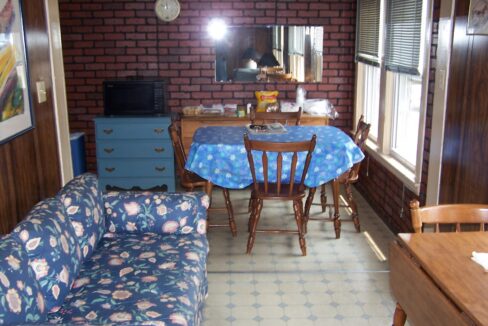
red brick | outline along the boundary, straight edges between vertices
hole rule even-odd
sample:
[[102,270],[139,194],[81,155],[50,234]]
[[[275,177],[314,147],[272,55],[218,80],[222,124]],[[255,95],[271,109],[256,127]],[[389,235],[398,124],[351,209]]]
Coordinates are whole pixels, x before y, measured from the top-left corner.
[[[111,78],[133,76],[154,76],[167,77],[170,89],[168,104],[176,112],[186,105],[211,104],[220,102],[229,103],[255,103],[254,91],[264,89],[269,90],[278,89],[282,100],[294,100],[296,83],[272,83],[268,84],[248,83],[214,83],[214,43],[206,34],[206,26],[210,18],[223,17],[229,25],[247,26],[257,24],[267,25],[276,23],[324,26],[324,82],[302,84],[312,96],[333,97],[334,103],[339,105],[341,116],[334,124],[350,129],[353,107],[354,69],[353,65],[355,20],[355,1],[314,0],[310,1],[279,1],[276,17],[275,3],[271,1],[190,0],[181,2],[182,10],[179,18],[170,24],[158,21],[153,11],[154,1],[102,0],[83,1],[59,0],[68,102],[71,127],[87,133],[87,161],[95,168],[95,157],[93,133],[93,123],[89,119],[103,111],[102,80]],[[98,85],[89,93],[80,92],[80,87],[92,86],[91,82]]]

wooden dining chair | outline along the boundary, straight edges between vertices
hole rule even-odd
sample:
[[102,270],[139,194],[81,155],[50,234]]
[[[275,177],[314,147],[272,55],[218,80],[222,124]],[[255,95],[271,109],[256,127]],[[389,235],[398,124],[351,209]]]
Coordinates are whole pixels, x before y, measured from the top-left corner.
[[258,124],[271,123],[278,122],[284,125],[296,125],[296,126],[300,125],[300,122],[302,114],[302,108],[298,108],[300,109],[296,112],[256,112],[254,108],[250,113],[250,118],[251,124]]
[[[251,201],[252,207],[249,222],[249,234],[247,246],[247,254],[251,254],[257,232],[268,233],[297,233],[299,237],[299,242],[302,253],[302,255],[306,256],[306,244],[304,236],[303,223],[303,199],[305,195],[305,187],[304,182],[315,146],[316,142],[316,137],[314,134],[310,141],[292,142],[282,142],[284,143],[250,140],[246,133],[244,139],[245,146],[253,180],[251,196]],[[292,201],[296,223],[297,223],[297,231],[293,230],[257,229],[261,214],[264,200]],[[256,174],[255,162],[252,152],[257,151],[261,153],[261,160],[263,168],[263,182],[258,182]],[[290,165],[289,179],[288,183],[284,183],[282,179],[284,158],[283,160],[284,153],[292,154]],[[269,154],[276,155],[276,176],[275,180],[270,180],[269,175],[271,168],[269,160]],[[307,152],[301,176],[297,175],[298,152]],[[296,179],[300,179],[299,183],[295,182]]]
[[[295,112],[257,112],[255,107],[250,111],[250,120],[251,124],[258,124],[273,123],[278,122],[284,125],[293,125],[297,126],[300,125],[301,118],[302,114],[302,108]],[[248,205],[248,212],[252,211],[251,210],[251,198]]]
[[[488,224],[488,205],[484,204],[448,204],[424,207],[420,208],[419,200],[412,200],[410,203],[411,221],[415,233],[423,233],[425,226],[433,226],[433,232],[438,232],[447,231],[452,229],[456,232],[463,232],[462,226],[467,226],[471,228],[476,225],[479,227],[475,231],[485,231],[485,225]],[[398,302],[394,314],[393,326],[404,326],[407,316],[405,312]],[[447,227],[440,230],[443,225]]]
[[[185,154],[181,138],[181,133],[175,123],[172,123],[169,127],[169,132],[173,146],[176,160],[177,172],[180,178],[180,183],[181,187],[188,191],[192,191],[197,188],[205,189],[207,185],[208,181],[202,178],[198,175],[185,169],[186,159],[186,154]],[[237,230],[234,217],[232,205],[230,199],[229,190],[226,188],[222,188],[225,203],[226,207],[214,207],[211,205],[208,212],[215,211],[227,210],[228,216],[228,224],[213,224],[209,223],[209,227],[218,227],[229,226],[232,234],[235,238],[237,234]]]
[[[338,205],[342,207],[349,207],[352,213],[351,217],[357,232],[360,232],[360,223],[357,205],[353,197],[351,185],[358,181],[361,162],[357,162],[350,169],[338,177],[335,181],[342,185],[343,185],[346,195],[346,205]],[[364,118],[362,114],[356,128],[353,138],[356,145],[364,152],[365,143],[368,137],[371,125],[364,122]],[[316,189],[310,189],[310,193],[305,206],[305,227],[306,227],[308,220],[333,220],[336,233],[336,238],[340,238],[340,232],[341,222],[330,215],[326,218],[314,217],[313,218],[309,217],[310,208],[312,203],[314,192],[315,194]],[[320,199],[323,213],[326,209],[329,206],[331,213],[333,204],[327,204],[326,184],[321,185],[321,186],[321,194]]]
[[461,232],[461,226],[464,225],[472,227],[476,224],[479,226],[479,231],[485,231],[485,226],[488,222],[488,205],[478,204],[448,204],[419,208],[419,200],[413,200],[410,204],[412,226],[416,233],[422,233],[425,225],[432,225],[434,228],[434,232],[440,232],[440,225],[450,225],[454,228],[455,232]]

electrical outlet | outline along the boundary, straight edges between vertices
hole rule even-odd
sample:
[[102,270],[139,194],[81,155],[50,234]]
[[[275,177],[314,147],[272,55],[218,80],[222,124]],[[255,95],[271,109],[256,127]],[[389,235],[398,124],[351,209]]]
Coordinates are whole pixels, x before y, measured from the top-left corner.
[[45,83],[44,81],[37,81],[36,84],[37,95],[38,99],[38,104],[43,103],[47,101],[47,96],[46,92]]

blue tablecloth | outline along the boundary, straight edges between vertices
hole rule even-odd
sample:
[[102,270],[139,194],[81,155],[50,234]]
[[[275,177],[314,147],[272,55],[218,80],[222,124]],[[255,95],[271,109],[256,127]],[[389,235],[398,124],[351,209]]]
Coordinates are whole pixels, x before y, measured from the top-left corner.
[[[223,127],[201,127],[195,132],[186,165],[186,169],[192,171],[216,185],[232,189],[242,189],[253,183],[242,135],[248,130],[243,126]],[[305,181],[306,187],[316,187],[329,181],[339,176],[353,166],[353,164],[362,160],[364,156],[360,149],[355,145],[351,138],[339,129],[331,126],[286,126],[287,133],[282,134],[260,135],[250,134],[250,139],[280,142],[286,142],[310,140],[315,133],[317,137],[317,142]],[[262,176],[261,154],[253,153],[255,157],[256,170],[260,179],[259,172]],[[283,164],[284,171],[282,176],[286,179],[292,154],[288,157],[284,157]],[[296,174],[301,175],[306,154],[299,156],[299,163]],[[275,175],[276,171],[270,171],[270,181]],[[275,162],[269,165],[276,166]],[[270,157],[270,163],[274,159]]]

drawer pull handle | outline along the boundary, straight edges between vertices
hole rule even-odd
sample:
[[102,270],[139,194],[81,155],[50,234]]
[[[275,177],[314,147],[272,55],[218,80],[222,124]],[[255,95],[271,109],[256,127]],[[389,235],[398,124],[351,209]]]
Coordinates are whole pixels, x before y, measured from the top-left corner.
[[116,170],[115,169],[114,167],[113,167],[106,167],[105,170],[110,173]]
[[158,153],[161,153],[165,151],[166,150],[162,147],[158,147],[154,148],[154,151]]
[[165,171],[166,168],[164,166],[162,167],[157,166],[156,165],[155,170],[161,172]]
[[110,128],[108,129],[103,129],[103,132],[106,134],[112,134],[113,130],[114,129]]
[[104,148],[104,151],[107,153],[111,153],[115,150],[112,148]]
[[163,128],[155,128],[154,131],[156,134],[162,134],[164,130]]

